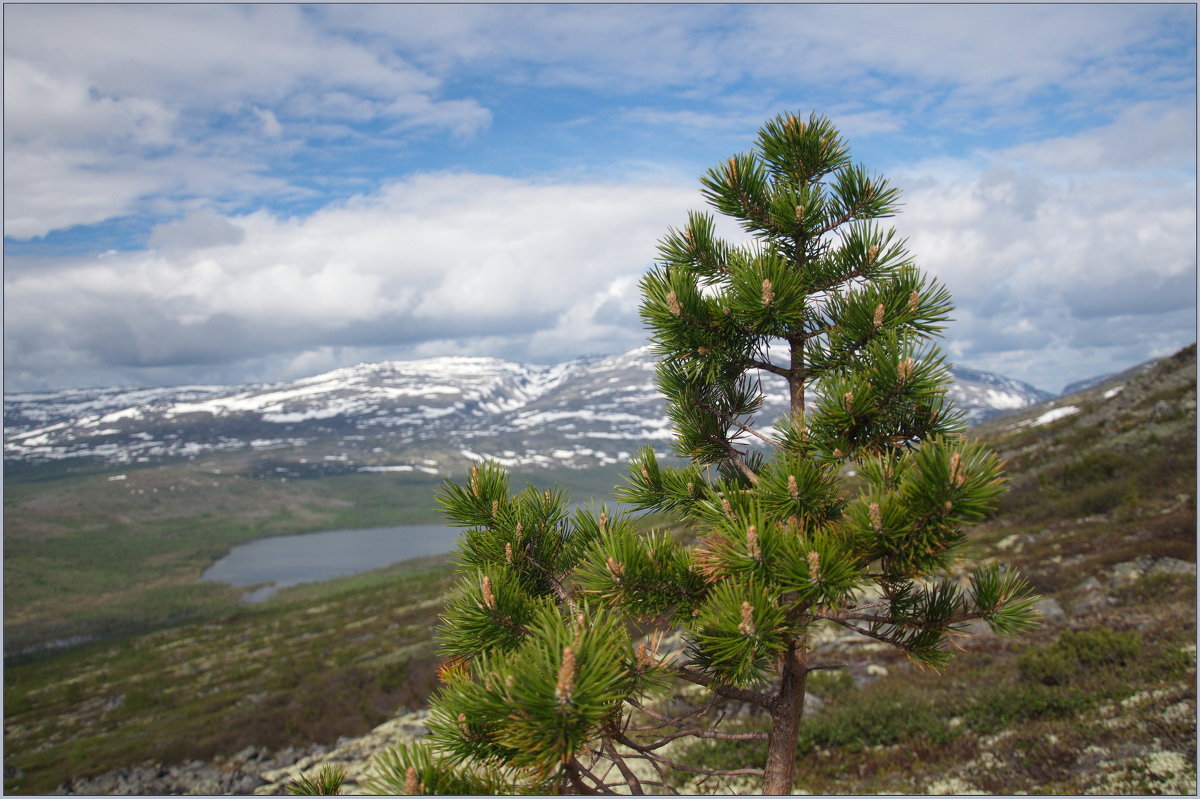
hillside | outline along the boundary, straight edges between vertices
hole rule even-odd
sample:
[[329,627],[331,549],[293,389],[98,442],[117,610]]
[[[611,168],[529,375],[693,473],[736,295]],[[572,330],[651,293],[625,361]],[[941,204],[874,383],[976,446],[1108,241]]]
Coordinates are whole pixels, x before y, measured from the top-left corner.
[[[892,652],[832,636],[821,645],[848,665],[844,675],[816,681],[800,753],[801,787],[813,793],[1192,793],[1196,792],[1195,346],[1173,356],[1112,377],[1082,391],[990,421],[974,429],[1007,459],[1011,486],[1000,514],[971,533],[967,555],[975,561],[998,560],[1019,566],[1042,595],[1044,626],[1027,641],[1015,643],[978,631],[942,676],[918,672]],[[430,630],[449,577],[446,567],[429,563],[285,591],[262,605],[115,643],[100,643],[6,668],[6,789],[11,793],[47,792],[62,784],[75,792],[283,792],[289,776],[327,761],[345,762],[359,775],[376,749],[397,737],[421,732],[420,716],[390,717],[419,710],[435,663]],[[745,762],[746,744],[699,745],[689,756],[711,765]],[[751,728],[759,721],[748,713],[734,723]]]

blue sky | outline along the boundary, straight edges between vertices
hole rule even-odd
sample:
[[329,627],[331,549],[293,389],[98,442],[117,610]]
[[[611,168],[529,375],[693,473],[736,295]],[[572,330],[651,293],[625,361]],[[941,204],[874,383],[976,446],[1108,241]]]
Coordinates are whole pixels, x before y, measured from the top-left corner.
[[8,392],[99,385],[233,383],[294,378],[361,361],[468,353],[540,362],[631,349],[645,340],[637,315],[637,282],[666,230],[702,204],[696,179],[714,163],[748,148],[759,125],[780,112],[822,112],[840,126],[859,160],[903,190],[904,209],[894,222],[919,264],[948,284],[959,308],[943,344],[954,362],[1017,377],[1047,390],[1172,352],[1196,336],[1196,6],[1188,4],[1072,5],[6,5],[4,9],[5,388]]

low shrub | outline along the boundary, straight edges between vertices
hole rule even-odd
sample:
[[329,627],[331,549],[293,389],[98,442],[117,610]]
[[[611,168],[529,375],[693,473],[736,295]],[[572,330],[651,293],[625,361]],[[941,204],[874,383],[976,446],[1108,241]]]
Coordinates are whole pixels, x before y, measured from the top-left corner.
[[820,670],[811,672],[807,678],[806,690],[819,697],[826,700],[839,698],[849,693],[855,684],[853,676],[843,668],[835,670]]
[[1018,670],[1022,680],[1050,685],[1065,685],[1081,673],[1102,667],[1126,665],[1138,657],[1141,651],[1142,641],[1139,633],[1132,631],[1115,631],[1102,628],[1077,632],[1065,631],[1054,644],[1039,648],[1026,650],[1017,658]]

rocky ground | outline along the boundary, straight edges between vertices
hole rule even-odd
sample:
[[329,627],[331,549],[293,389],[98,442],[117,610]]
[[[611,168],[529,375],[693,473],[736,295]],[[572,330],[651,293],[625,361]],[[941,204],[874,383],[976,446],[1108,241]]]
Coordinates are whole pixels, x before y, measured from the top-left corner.
[[[1192,794],[1197,788],[1194,756],[1177,739],[1180,726],[1195,729],[1196,707],[1195,694],[1184,686],[1139,691],[1116,701],[1102,703],[1076,718],[1053,719],[1029,725],[1007,727],[989,735],[964,735],[958,746],[963,755],[951,767],[935,762],[912,774],[912,791],[930,794],[975,794],[1002,792],[1113,794]],[[334,747],[286,748],[276,752],[251,747],[227,758],[169,766],[148,763],[62,784],[55,794],[97,795],[178,794],[286,795],[289,783],[303,776],[315,778],[323,766],[340,766],[346,772],[342,793],[370,793],[363,781],[371,774],[374,758],[391,746],[426,735],[424,709],[392,718],[360,738],[343,738]],[[1143,582],[1165,574],[1195,580],[1197,564],[1170,557],[1141,556],[1075,582],[1058,597],[1046,596],[1038,603],[1048,633],[1099,621],[1151,634],[1162,620],[1140,612],[1130,592]],[[836,653],[852,662],[848,671],[857,686],[888,678],[890,671],[905,671],[906,662],[881,662],[879,646],[849,633],[829,636],[817,645],[827,656]],[[1057,772],[1074,774],[1074,781],[1019,787],[1010,784],[1015,759],[1029,757],[1029,742],[1040,735],[1041,756],[1059,760]],[[743,779],[709,779],[702,787],[694,780],[682,786],[684,792],[737,794],[757,791]],[[965,647],[979,649],[996,644],[996,637],[980,625]],[[1020,538],[1004,538],[999,543],[1000,550],[1020,550],[1032,544]],[[819,714],[826,703],[819,695],[808,696],[808,714]],[[1080,745],[1080,730],[1091,730],[1086,745]],[[900,745],[875,748],[881,756]],[[1189,652],[1194,666],[1195,646]],[[816,759],[829,756],[818,750]]]
[[315,776],[323,765],[342,766],[348,776],[343,786],[343,793],[361,792],[361,781],[369,774],[374,757],[389,747],[423,736],[427,731],[423,724],[427,712],[422,710],[391,719],[362,737],[341,739],[336,746],[289,747],[275,752],[262,748],[248,748],[229,757],[206,762],[197,760],[187,764],[166,766],[154,762],[112,771],[94,778],[76,779],[63,784],[53,793],[62,795],[288,795],[288,783],[302,775]]

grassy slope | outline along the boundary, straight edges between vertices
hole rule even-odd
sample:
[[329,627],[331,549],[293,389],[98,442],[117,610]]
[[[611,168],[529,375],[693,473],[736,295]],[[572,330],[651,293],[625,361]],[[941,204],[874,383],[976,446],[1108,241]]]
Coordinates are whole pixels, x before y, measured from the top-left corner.
[[[810,716],[801,755],[801,787],[819,793],[1026,791],[1052,793],[1153,791],[1172,787],[1158,772],[1170,765],[1195,775],[1195,580],[1157,574],[1109,591],[1111,601],[1089,609],[1082,583],[1091,576],[1106,581],[1113,565],[1149,555],[1195,561],[1195,348],[1104,401],[1105,386],[1074,402],[1082,411],[1048,425],[1016,426],[1011,418],[978,430],[1009,461],[1013,484],[1003,514],[975,531],[968,545],[972,559],[999,558],[1020,566],[1042,594],[1058,600],[1067,613],[1021,644],[985,635],[966,643],[964,652],[941,677],[915,672],[894,655],[872,648],[834,645],[827,651],[863,675],[868,664],[886,669],[887,676],[854,683],[835,678],[814,687],[828,705]],[[400,706],[419,703],[431,684],[433,624],[450,570],[427,564],[288,590],[262,606],[229,610],[230,597],[213,600],[208,621],[86,647],[5,669],[6,766],[22,769],[25,776],[5,783],[11,793],[49,790],[66,778],[147,760],[184,761],[259,745],[323,742],[362,732]],[[294,524],[298,512],[318,527],[361,526],[332,520],[389,513],[388,503],[400,496],[395,483],[313,481],[286,488],[254,484],[239,496],[237,477],[202,477],[227,489],[210,497],[243,496],[232,517],[266,507],[261,525]],[[1061,655],[1060,635],[1071,628],[1137,632],[1141,639],[1137,653],[1096,669]],[[87,506],[99,497],[111,516],[119,505],[104,475],[75,475],[77,483],[45,482],[76,503],[54,511],[61,537],[72,541],[89,522]],[[1047,654],[1067,677],[1057,685],[1030,678],[1020,667],[1029,652]],[[746,764],[754,754],[740,745],[707,747],[694,754],[706,763]],[[614,475],[573,474],[577,496],[604,492]],[[243,530],[226,520],[226,539],[206,533],[184,561],[196,569],[199,547],[236,539]],[[182,472],[130,473],[124,488],[152,485],[134,480],[181,479]],[[52,493],[19,490],[5,498],[23,508]],[[337,492],[351,489],[364,502],[361,510],[339,503]],[[127,506],[139,524],[148,524],[154,507]],[[229,510],[205,502],[196,507],[218,519]],[[139,602],[151,602],[156,589],[142,586]],[[102,585],[116,561],[92,577]],[[163,553],[136,551],[144,564]]]
[[5,764],[24,773],[5,782],[6,792],[35,793],[51,791],[68,777],[94,774],[144,761],[183,762],[236,752],[248,746],[280,747],[315,742],[330,744],[340,736],[360,734],[390,717],[399,707],[419,707],[433,686],[436,661],[431,632],[452,572],[443,558],[430,558],[351,578],[289,589],[272,600],[200,623],[74,649],[67,653],[5,669]]

